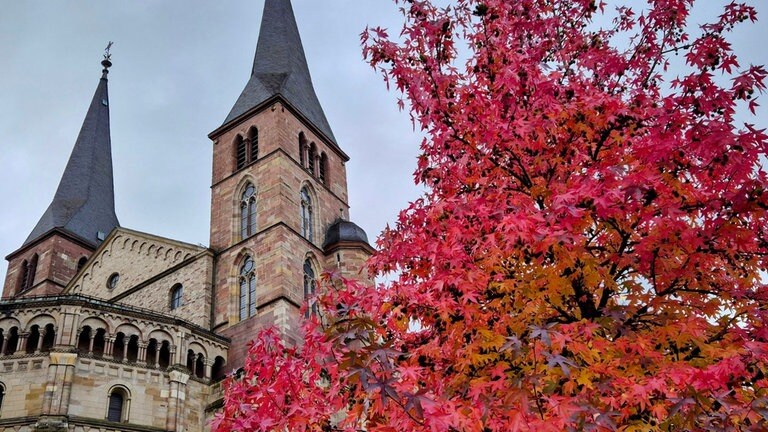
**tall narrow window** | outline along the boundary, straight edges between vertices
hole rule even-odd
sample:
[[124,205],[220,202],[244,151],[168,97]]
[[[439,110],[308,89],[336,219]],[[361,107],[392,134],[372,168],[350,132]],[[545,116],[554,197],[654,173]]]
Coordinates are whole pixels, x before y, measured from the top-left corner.
[[313,241],[313,214],[312,201],[308,189],[305,187],[301,189],[301,228],[302,236],[311,242]]
[[163,341],[160,348],[159,356],[159,360],[158,364],[160,368],[167,368],[170,363],[170,343],[167,341]]
[[0,412],[1,412],[5,394],[5,387],[1,382],[0,384]]
[[19,279],[19,284],[17,292],[23,291],[27,288],[29,276],[29,264],[27,260],[24,260],[21,265],[21,271]]
[[299,132],[299,153],[300,163],[302,167],[306,167],[306,157],[307,147],[305,135],[302,131],[300,134]]
[[309,147],[307,164],[307,168],[309,172],[313,175],[315,175],[315,167],[317,156],[317,150],[316,146],[314,142],[312,142]]
[[181,284],[176,284],[171,288],[170,305],[170,309],[173,310],[178,308],[182,305],[182,301],[183,287]]
[[36,269],[38,262],[38,255],[34,254],[31,259],[29,263],[28,280],[26,289],[29,289],[33,287],[36,273]]
[[319,178],[322,183],[328,185],[328,160],[327,156],[325,152],[323,152],[320,157],[319,164]]
[[28,337],[27,335],[26,349],[25,350],[27,354],[34,353],[37,349],[40,338],[40,329],[38,325],[35,325],[31,327]]
[[105,351],[106,343],[106,329],[97,329],[95,335],[93,342],[93,355],[96,357],[103,357]]
[[256,314],[256,277],[253,259],[249,256],[247,256],[240,270],[239,283],[239,311],[240,319],[243,320]]
[[246,165],[247,159],[246,161],[247,156],[246,143],[243,139],[239,134],[235,139],[234,145],[235,149],[236,165],[236,169],[241,169]]
[[81,330],[78,339],[77,349],[80,354],[88,354],[90,350],[90,346],[91,336],[92,330],[90,326],[84,326]]
[[304,276],[304,297],[305,301],[312,301],[312,304],[307,306],[307,310],[304,316],[308,318],[311,314],[316,315],[318,311],[314,297],[316,293],[315,273],[312,266],[310,259],[306,259],[303,266]]
[[127,421],[128,415],[126,407],[128,396],[127,391],[119,387],[113,389],[109,394],[107,414],[107,420],[113,422],[123,422]]
[[56,336],[55,328],[53,324],[47,324],[44,329],[43,340],[42,338],[41,350],[44,352],[50,352],[54,345]]
[[258,158],[259,146],[259,142],[258,129],[254,126],[249,129],[248,136],[249,145],[250,149],[249,154],[249,158],[250,162],[255,162]]
[[126,350],[126,356],[125,360],[129,362],[137,362],[139,354],[138,335],[133,335],[128,338]]
[[21,269],[21,273],[19,287],[19,292],[24,291],[29,289],[33,286],[36,270],[38,259],[38,255],[35,253],[29,261],[25,260],[22,262]]
[[241,213],[240,224],[241,240],[255,234],[256,218],[256,205],[255,188],[252,184],[248,183],[245,188],[241,197],[240,212]]

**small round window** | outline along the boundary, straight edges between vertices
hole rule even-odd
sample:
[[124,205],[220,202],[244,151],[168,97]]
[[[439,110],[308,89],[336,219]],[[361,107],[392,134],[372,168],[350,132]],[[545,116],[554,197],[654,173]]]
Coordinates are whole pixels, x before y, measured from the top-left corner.
[[120,278],[120,276],[118,273],[114,273],[108,278],[107,283],[107,288],[112,289],[116,288]]

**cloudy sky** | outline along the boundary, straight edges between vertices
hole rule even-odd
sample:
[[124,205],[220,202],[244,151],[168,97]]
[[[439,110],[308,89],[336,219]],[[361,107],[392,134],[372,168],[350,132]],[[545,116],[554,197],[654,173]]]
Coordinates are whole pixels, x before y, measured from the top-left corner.
[[[89,1],[0,0],[0,52],[4,62],[0,74],[0,173],[0,252],[5,256],[19,247],[51,201],[100,75],[101,54],[108,40],[115,41],[110,79],[110,102],[117,213],[122,226],[188,242],[208,245],[211,144],[206,135],[221,124],[247,81],[257,40],[263,2],[259,0],[179,0]],[[387,91],[379,75],[362,61],[358,35],[367,26],[383,26],[398,30],[401,18],[393,2],[385,0],[293,0],[293,4],[316,90],[338,142],[352,160],[347,164],[352,219],[367,231],[371,240],[419,193],[411,181],[420,138],[413,130],[407,113],[397,112],[396,95]],[[768,51],[760,44],[768,41],[768,5],[755,0],[764,22],[741,28],[733,40],[745,63],[768,64]],[[724,1],[706,0],[696,17],[710,16]],[[758,125],[768,127],[768,108],[760,107]],[[4,280],[6,267],[1,265],[0,280]]]

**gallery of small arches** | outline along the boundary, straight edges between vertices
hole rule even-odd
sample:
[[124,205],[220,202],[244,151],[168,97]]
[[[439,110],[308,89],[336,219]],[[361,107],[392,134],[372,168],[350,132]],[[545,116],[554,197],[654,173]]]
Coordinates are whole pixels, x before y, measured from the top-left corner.
[[[173,364],[177,349],[170,334],[163,330],[145,331],[143,336],[134,325],[121,325],[111,332],[105,322],[97,318],[90,318],[83,321],[77,332],[75,347],[59,347],[65,350],[75,349],[78,355],[162,370],[174,367],[186,367],[192,376],[202,380],[219,380],[225,377],[225,360],[221,355],[210,358],[205,348],[198,343],[191,344],[186,351],[186,361],[181,364]],[[52,351],[56,345],[57,327],[50,316],[41,316],[31,320],[25,328],[15,320],[0,323],[0,357],[43,354]]]

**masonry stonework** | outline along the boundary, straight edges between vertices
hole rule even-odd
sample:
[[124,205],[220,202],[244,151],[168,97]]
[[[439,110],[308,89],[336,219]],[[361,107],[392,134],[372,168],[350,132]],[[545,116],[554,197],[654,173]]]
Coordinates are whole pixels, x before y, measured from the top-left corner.
[[[213,143],[210,246],[195,245],[120,227],[115,216],[111,172],[111,143],[108,120],[107,75],[112,64],[108,53],[104,56],[102,75],[82,129],[52,203],[21,248],[7,256],[9,263],[0,309],[0,431],[79,431],[203,432],[223,402],[222,379],[245,364],[249,345],[260,330],[274,325],[289,345],[301,343],[298,331],[305,316],[302,310],[322,273],[329,270],[370,285],[372,281],[363,268],[372,250],[363,230],[349,220],[346,164],[349,159],[335,140],[312,86],[290,0],[266,0],[252,76],[223,125],[209,135]],[[248,200],[244,219],[243,194],[249,184],[255,189],[253,208]],[[82,167],[98,170],[94,177]]]

